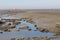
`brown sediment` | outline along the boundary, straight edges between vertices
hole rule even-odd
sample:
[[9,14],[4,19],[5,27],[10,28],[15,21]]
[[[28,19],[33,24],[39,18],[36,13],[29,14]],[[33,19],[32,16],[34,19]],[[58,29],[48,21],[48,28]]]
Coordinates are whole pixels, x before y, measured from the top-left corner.
[[25,27],[21,27],[18,29],[27,30],[30,28],[27,26],[23,26]]
[[11,40],[16,40],[16,38],[11,38]]
[[13,22],[13,24],[17,25],[21,23],[22,22]]

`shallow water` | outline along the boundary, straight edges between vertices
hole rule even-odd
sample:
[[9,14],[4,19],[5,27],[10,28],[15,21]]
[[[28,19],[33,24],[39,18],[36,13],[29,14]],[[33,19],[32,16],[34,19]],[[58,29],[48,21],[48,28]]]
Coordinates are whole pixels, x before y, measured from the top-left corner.
[[53,40],[60,40],[60,38],[53,38],[55,39],[50,39]]
[[20,19],[16,17],[12,14],[3,14],[5,15],[1,14],[0,13],[0,18],[5,19],[3,18],[8,19]]
[[[9,39],[14,38],[27,37],[44,37],[48,36],[48,37],[56,35],[55,34],[50,32],[46,33],[47,32],[41,32],[37,29],[36,28],[35,26],[34,28],[34,25],[28,22],[27,23],[25,19],[25,22],[23,19],[22,21],[18,21],[22,23],[17,25],[16,26],[17,29],[21,27],[22,27],[26,26],[24,27],[28,26],[31,30],[32,29],[31,31],[27,30],[21,30],[20,28],[20,31],[14,32],[3,32],[3,34],[0,34],[0,40],[11,40]],[[44,19],[39,20],[42,21],[38,23],[42,24],[40,25],[46,27],[50,26],[54,26],[54,24],[45,24],[44,25],[43,20],[49,21],[48,20],[43,18]],[[5,15],[0,15],[1,18],[15,18],[12,16],[7,14]],[[50,39],[53,40],[60,40],[60,38],[55,38],[57,39]],[[38,31],[33,31],[36,30],[37,30]],[[49,20],[50,20],[50,19],[49,18]],[[1,31],[1,30],[0,29],[0,31]]]
[[[27,26],[32,29],[31,31],[27,30],[22,30],[15,32],[3,32],[3,34],[0,34],[0,40],[10,40],[11,38],[22,37],[40,37],[53,36],[54,34],[55,33],[47,32],[49,33],[44,32],[40,32],[40,31],[35,28],[37,27],[34,27],[34,25],[25,21],[21,20],[23,21],[18,21],[22,23],[17,25],[16,26],[17,30],[19,27]],[[33,30],[38,30],[36,31]]]

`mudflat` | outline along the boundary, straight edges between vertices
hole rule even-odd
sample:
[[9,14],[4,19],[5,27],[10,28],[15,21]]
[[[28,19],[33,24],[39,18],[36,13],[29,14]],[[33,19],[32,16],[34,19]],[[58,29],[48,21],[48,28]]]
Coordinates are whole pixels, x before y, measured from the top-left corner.
[[[16,11],[15,9],[14,11],[11,11],[12,10],[8,11],[8,10],[5,10],[4,12],[1,11],[1,13],[0,14],[1,16],[0,17],[1,20],[0,21],[2,20],[5,20],[5,22],[7,22],[7,23],[11,23],[11,24],[8,25],[8,26],[7,26],[4,24],[5,26],[2,26],[0,27],[0,30],[2,30],[2,31],[12,32],[12,31],[15,32],[15,31],[19,31],[21,28],[22,30],[29,30],[30,31],[34,29],[29,27],[28,25],[30,25],[33,26],[34,25],[35,28],[38,29],[40,32],[46,32],[47,33],[47,32],[51,32],[55,34],[53,37],[50,37],[48,38],[48,35],[46,40],[48,40],[49,39],[50,40],[50,39],[54,39],[57,38],[57,37],[60,38],[59,36],[60,36],[60,12],[59,11],[23,10],[22,11],[21,10]],[[26,22],[29,22],[27,23],[27,26],[23,26],[22,27],[17,29],[17,28],[15,28],[15,26],[22,23],[20,21],[23,20],[23,23],[26,21]],[[38,39],[40,40],[43,39],[40,37],[40,39],[39,39],[39,37],[38,38],[35,38],[37,40]],[[45,40],[45,37],[43,38]],[[31,40],[32,38],[29,39]],[[35,32],[36,30],[34,30]],[[0,33],[2,33],[1,31]],[[25,24],[22,24],[25,25]],[[21,26],[21,25],[18,25]],[[30,23],[32,23],[30,24]],[[2,25],[0,24],[0,25]],[[34,24],[32,25],[32,24]],[[10,26],[8,27],[8,26]],[[12,22],[12,23],[11,22]],[[12,25],[11,24],[12,24]],[[11,26],[10,25],[11,25]],[[26,38],[25,39],[26,39]]]

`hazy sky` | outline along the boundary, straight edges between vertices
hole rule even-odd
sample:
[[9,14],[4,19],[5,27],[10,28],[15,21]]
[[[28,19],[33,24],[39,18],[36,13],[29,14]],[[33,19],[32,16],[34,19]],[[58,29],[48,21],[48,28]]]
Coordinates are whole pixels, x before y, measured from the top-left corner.
[[0,9],[16,9],[14,8],[19,9],[53,9],[51,8],[56,9],[60,9],[60,0],[0,0]]

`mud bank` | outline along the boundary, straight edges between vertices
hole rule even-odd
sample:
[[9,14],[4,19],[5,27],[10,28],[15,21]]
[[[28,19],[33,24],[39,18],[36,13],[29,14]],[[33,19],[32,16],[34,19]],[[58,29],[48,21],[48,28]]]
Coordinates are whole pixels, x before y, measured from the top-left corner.
[[[4,21],[0,24],[0,36],[1,38],[0,39],[4,40],[5,38],[6,40],[9,40],[10,38],[11,40],[38,40],[39,39],[39,40],[52,40],[56,38],[60,38],[60,37],[57,37],[60,36],[60,24],[59,23],[60,23],[60,15],[52,15],[52,14],[37,14],[35,13],[35,14],[29,13],[29,14],[28,13],[25,13],[25,14],[20,14],[20,13],[16,14],[12,16],[10,15],[10,17],[8,16],[5,17],[5,16],[1,18],[1,20],[0,21]],[[20,38],[20,37],[24,37],[24,38]],[[3,39],[3,36],[4,36],[4,39]],[[9,37],[9,38],[6,38],[6,37]],[[53,36],[52,38],[51,36]],[[13,16],[15,16],[13,17]],[[7,18],[7,17],[9,17]],[[34,37],[32,38],[32,37]],[[12,17],[12,18],[11,17]],[[41,36],[41,37],[40,37]],[[43,36],[44,36],[44,37]],[[46,37],[47,36],[47,37]],[[17,38],[16,37],[17,37]],[[26,37],[26,38],[25,38]],[[30,38],[31,37],[31,38]],[[12,39],[11,39],[12,38]],[[15,39],[14,39],[15,38]]]
[[35,37],[29,38],[31,37],[19,38],[11,38],[11,40],[59,40],[60,36],[56,37],[58,36],[53,36],[55,37]]

